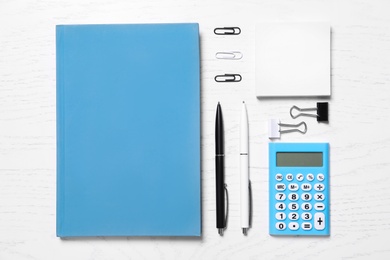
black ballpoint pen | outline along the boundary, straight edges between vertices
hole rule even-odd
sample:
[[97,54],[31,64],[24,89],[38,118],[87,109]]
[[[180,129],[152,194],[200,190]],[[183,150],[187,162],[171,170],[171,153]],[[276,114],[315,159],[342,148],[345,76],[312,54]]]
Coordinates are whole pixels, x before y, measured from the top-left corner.
[[226,227],[225,206],[225,194],[224,171],[224,148],[223,121],[221,107],[219,102],[217,106],[216,117],[215,133],[216,153],[216,212],[216,222],[219,234],[223,235],[224,228]]

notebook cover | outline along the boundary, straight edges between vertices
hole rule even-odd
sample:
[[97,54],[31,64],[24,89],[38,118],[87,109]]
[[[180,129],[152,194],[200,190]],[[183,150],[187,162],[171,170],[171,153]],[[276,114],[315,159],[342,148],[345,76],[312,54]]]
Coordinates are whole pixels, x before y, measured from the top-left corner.
[[56,29],[57,35],[57,237],[87,236],[201,236],[200,151],[200,89],[199,34],[198,24],[124,24],[120,25],[58,25]]

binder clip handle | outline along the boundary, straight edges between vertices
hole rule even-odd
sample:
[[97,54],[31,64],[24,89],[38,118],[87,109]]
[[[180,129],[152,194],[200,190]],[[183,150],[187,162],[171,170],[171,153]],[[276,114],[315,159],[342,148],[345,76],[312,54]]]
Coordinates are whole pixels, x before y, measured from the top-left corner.
[[[305,111],[314,111],[318,109],[316,108],[300,108],[294,105],[290,110],[290,114],[293,119],[295,119],[300,116],[317,117],[317,115],[316,114],[304,113],[301,112]],[[294,114],[293,111],[296,110],[300,113],[297,114]]]

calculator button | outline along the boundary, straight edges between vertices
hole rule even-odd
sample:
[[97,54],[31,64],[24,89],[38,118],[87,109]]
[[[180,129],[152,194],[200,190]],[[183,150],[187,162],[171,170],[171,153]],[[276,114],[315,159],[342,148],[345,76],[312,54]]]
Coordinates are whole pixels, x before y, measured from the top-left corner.
[[296,222],[290,222],[288,225],[288,227],[289,229],[294,231],[299,229],[299,224]]
[[324,203],[315,203],[314,205],[314,209],[318,211],[321,211],[325,209],[325,207]]
[[303,203],[301,207],[302,210],[307,211],[311,210],[312,209],[312,205],[309,203]]
[[283,175],[280,173],[279,173],[275,175],[275,179],[278,181],[282,181],[283,179]]
[[299,204],[295,203],[289,203],[288,208],[291,210],[296,210],[294,211],[299,210]]
[[283,193],[276,193],[275,195],[275,199],[279,201],[284,201],[286,199],[286,195]]
[[314,226],[316,230],[323,230],[325,227],[325,217],[324,213],[315,213],[314,218]]
[[290,173],[286,175],[286,180],[288,181],[292,181],[293,179],[293,174]]
[[286,189],[286,185],[282,183],[279,183],[275,185],[275,189],[279,191],[284,191]]
[[318,183],[314,185],[314,189],[317,191],[323,191],[325,189],[325,185],[321,183]]
[[306,179],[311,182],[312,181],[314,180],[314,175],[310,173],[306,176]]
[[279,212],[275,214],[275,218],[278,220],[282,220],[286,219],[286,214],[282,212]]
[[306,221],[307,220],[311,220],[312,216],[312,214],[308,212],[304,213],[302,213],[301,216],[302,219]]
[[323,181],[325,177],[324,174],[320,173],[318,174],[317,175],[317,180],[321,182]]
[[304,179],[304,175],[302,173],[298,173],[300,174],[297,174],[296,178],[298,181],[302,181]]
[[277,222],[275,226],[277,230],[284,230],[286,228],[286,224],[282,222]]
[[288,189],[291,191],[297,191],[299,187],[296,183],[291,183],[288,185]]
[[291,220],[298,220],[299,218],[299,214],[294,212],[290,212],[292,213],[289,213],[288,218]]
[[305,222],[301,224],[301,227],[302,229],[308,231],[306,230],[311,230],[312,228],[312,224],[308,222]]
[[301,199],[305,201],[309,201],[313,198],[312,197],[311,193],[302,193],[301,195]]
[[293,201],[297,201],[299,199],[299,195],[296,193],[290,193],[288,196],[289,200]]
[[312,187],[310,183],[305,183],[301,184],[301,189],[304,191],[309,191],[313,188]]
[[276,209],[279,210],[285,210],[286,207],[285,203],[276,203],[275,206]]
[[325,194],[321,193],[316,193],[314,196],[315,200],[318,201],[323,201],[325,198]]

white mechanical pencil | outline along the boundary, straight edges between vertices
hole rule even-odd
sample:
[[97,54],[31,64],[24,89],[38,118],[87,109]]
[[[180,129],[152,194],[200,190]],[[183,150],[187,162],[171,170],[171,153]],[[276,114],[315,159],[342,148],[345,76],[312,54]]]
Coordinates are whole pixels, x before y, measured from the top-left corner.
[[245,102],[243,102],[242,105],[241,117],[240,128],[240,164],[241,186],[241,225],[244,235],[246,235],[249,228],[250,223],[250,193],[249,170],[249,146],[248,123],[248,119]]

